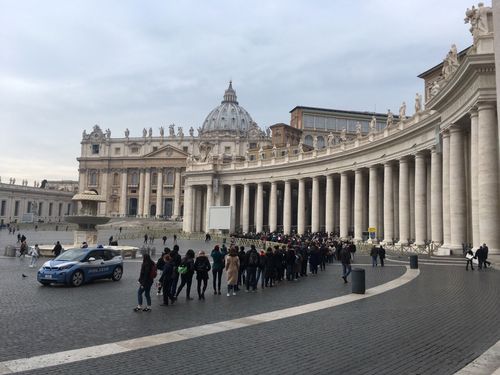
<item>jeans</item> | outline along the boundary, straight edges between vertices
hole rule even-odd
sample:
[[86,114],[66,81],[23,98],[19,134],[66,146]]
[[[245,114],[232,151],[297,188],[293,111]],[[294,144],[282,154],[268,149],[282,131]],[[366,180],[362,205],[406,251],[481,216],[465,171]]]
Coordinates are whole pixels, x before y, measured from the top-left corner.
[[264,274],[264,269],[260,268],[257,268],[256,282],[254,283],[257,285],[259,281],[260,279],[261,281],[261,287],[263,290],[264,286],[265,279]]
[[[221,269],[218,270],[214,269],[212,270],[213,278],[213,286],[214,292],[219,291],[220,293],[221,287],[221,279],[223,270]],[[217,289],[216,287],[217,285]]]
[[352,269],[351,268],[351,264],[346,264],[342,263],[343,273],[342,277],[346,277],[345,278],[350,274]]
[[163,280],[163,283],[161,284],[163,287],[163,303],[167,306],[169,302],[169,298],[172,302],[174,300],[174,296],[171,292],[172,288],[171,289],[172,283],[172,279],[167,279],[169,280]]
[[33,267],[36,263],[38,259],[38,257],[34,256],[32,256],[31,259],[30,263],[30,267]]
[[174,273],[172,279],[171,289],[170,293],[175,296],[176,295],[176,291],[179,278],[179,273],[178,273],[174,271]]
[[141,285],[138,290],[138,305],[142,306],[143,302],[143,299],[142,295],[144,292],[146,298],[147,306],[151,306],[151,297],[150,295],[151,285],[141,286],[143,285]]
[[466,268],[467,271],[468,269],[469,263],[470,265],[472,270],[474,269],[472,259],[467,259]]
[[379,257],[375,256],[372,256],[372,267],[373,267],[377,266],[378,262],[377,264],[377,258]]

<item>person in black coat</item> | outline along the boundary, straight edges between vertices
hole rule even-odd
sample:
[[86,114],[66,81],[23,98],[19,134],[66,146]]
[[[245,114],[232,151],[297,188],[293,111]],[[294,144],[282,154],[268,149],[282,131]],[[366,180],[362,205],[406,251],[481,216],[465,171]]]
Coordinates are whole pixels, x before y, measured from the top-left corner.
[[347,278],[348,276],[351,272],[351,254],[350,249],[348,245],[344,245],[341,250],[340,253],[340,260],[342,264],[343,271],[342,276],[344,283],[347,283]]
[[377,262],[379,251],[378,249],[375,245],[371,248],[370,255],[372,259],[372,267],[376,267],[378,264],[378,260]]
[[[209,276],[209,272],[211,269],[210,261],[203,250],[199,252],[194,264],[194,268],[196,272],[197,282],[197,289],[199,300],[205,300],[204,294],[206,290],[208,282]],[[203,288],[201,288],[202,282],[203,284]]]
[[[155,265],[154,261],[150,258],[149,254],[144,254],[140,272],[139,281],[139,287],[137,295],[138,297],[138,304],[134,311],[143,311],[147,312],[151,311],[151,301],[150,290],[154,280],[154,276],[152,273],[152,269]],[[144,308],[142,307],[143,301],[142,293],[144,293],[146,300],[147,306]]]
[[174,271],[172,278],[171,293],[171,294],[175,296],[176,294],[177,286],[179,278],[179,273],[177,272],[177,268],[181,263],[181,259],[182,259],[178,252],[179,252],[179,247],[178,245],[174,245],[172,250],[170,254],[171,255]]
[[174,268],[173,261],[171,257],[168,253],[164,253],[163,257],[163,270],[162,275],[160,279],[161,284],[163,288],[163,301],[162,306],[168,306],[170,300],[173,305],[175,300],[174,296],[171,292],[172,288],[171,289],[173,278],[174,272]]
[[59,241],[57,241],[55,246],[54,247],[52,251],[53,252],[55,257],[59,256],[62,250],[62,247]]
[[265,269],[264,273],[265,277],[265,287],[273,287],[273,280],[275,276],[275,264],[274,257],[272,249],[268,247],[266,252],[265,259],[265,265],[264,269]]
[[381,267],[384,267],[384,261],[386,254],[386,252],[382,245],[380,246],[378,250],[378,254],[380,261]]
[[191,289],[193,275],[195,270],[194,265],[195,252],[190,248],[186,253],[185,257],[182,260],[180,265],[187,267],[187,272],[180,274],[181,279],[181,283],[179,286],[175,295],[175,300],[177,298],[185,285],[186,285],[186,300],[190,300],[194,299],[190,297],[190,293]]
[[236,290],[238,291],[239,290],[239,286],[242,285],[246,284],[245,269],[246,271],[246,255],[244,246],[241,246],[238,253],[239,262],[240,266],[239,267],[238,278],[238,282]]

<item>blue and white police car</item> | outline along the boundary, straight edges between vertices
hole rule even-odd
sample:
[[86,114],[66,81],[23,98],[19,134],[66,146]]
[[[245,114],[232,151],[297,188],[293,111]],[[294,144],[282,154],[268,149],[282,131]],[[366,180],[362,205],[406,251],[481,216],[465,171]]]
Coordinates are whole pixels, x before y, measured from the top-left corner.
[[86,282],[97,279],[109,278],[114,281],[118,281],[122,278],[123,272],[123,260],[119,252],[101,247],[96,248],[76,248],[67,250],[54,259],[45,262],[42,267],[38,270],[37,279],[44,286],[54,283],[62,283],[71,285],[77,287]]

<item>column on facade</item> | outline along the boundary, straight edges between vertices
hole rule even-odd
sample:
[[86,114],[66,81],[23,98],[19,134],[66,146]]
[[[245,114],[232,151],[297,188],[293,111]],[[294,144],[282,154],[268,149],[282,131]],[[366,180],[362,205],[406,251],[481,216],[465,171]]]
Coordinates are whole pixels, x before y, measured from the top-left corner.
[[191,185],[185,186],[184,199],[184,204],[183,227],[183,231],[189,233],[193,231],[193,189]]
[[99,203],[99,208],[101,216],[102,215],[106,215],[110,213],[110,210],[111,206],[109,203],[108,179],[108,177],[109,169],[103,169],[102,168],[101,173],[102,178],[100,180],[100,195],[104,196],[104,197],[106,201],[104,202]]
[[311,214],[311,229],[312,233],[319,232],[320,221],[319,196],[320,195],[319,190],[319,177],[315,175],[312,179],[312,192],[311,207],[312,205]]
[[380,229],[378,225],[378,170],[377,166],[371,166],[369,169],[369,201],[368,205],[369,209],[369,227],[375,228],[378,238],[378,234]]
[[120,204],[119,215],[122,216],[126,216],[127,214],[127,198],[128,184],[127,169],[123,169],[121,175],[121,185],[120,200]]
[[427,189],[427,175],[425,154],[422,152],[418,152],[415,157],[415,245],[423,245],[427,239],[427,199],[426,195]]
[[260,182],[257,184],[256,203],[255,217],[256,227],[256,232],[259,233],[263,231],[263,210],[264,206],[263,197],[263,184],[264,183]]
[[471,192],[471,212],[472,234],[472,245],[476,247],[480,245],[479,222],[479,193],[478,180],[479,172],[478,157],[479,153],[478,146],[479,131],[478,126],[478,113],[477,108],[473,108],[470,112],[470,118],[471,122],[470,131],[470,158]]
[[234,234],[235,229],[236,215],[236,185],[231,183],[230,188],[230,203],[229,203],[231,207],[231,217],[230,232]]
[[156,198],[156,216],[160,218],[163,214],[163,179],[162,170],[158,168],[157,173],[157,186],[156,191],[157,189]]
[[206,216],[205,223],[205,231],[209,233],[210,227],[210,220],[209,207],[213,206],[213,190],[212,181],[206,185],[206,192],[207,190],[206,197],[206,203],[205,218]]
[[409,160],[405,157],[399,160],[399,231],[399,238],[400,236],[399,245],[407,244],[410,237],[410,209],[409,186]]
[[283,211],[283,234],[291,234],[292,212],[292,203],[291,180],[286,180],[284,184],[284,197],[283,206],[284,204]]
[[326,176],[326,191],[325,193],[326,197],[325,218],[325,230],[328,234],[334,231],[334,185],[333,174],[331,174]]
[[461,250],[466,238],[467,231],[466,204],[466,191],[465,174],[463,129],[459,126],[453,125],[450,129],[450,157],[449,172],[450,202],[454,203],[449,205],[450,213],[450,221],[451,243],[449,248],[453,250]]
[[139,184],[139,188],[138,207],[138,216],[140,216],[140,217],[144,215],[144,211],[143,209],[144,205],[144,201],[145,181],[145,173],[144,169],[140,170]]
[[247,182],[243,186],[243,206],[242,223],[242,227],[243,233],[248,233],[249,231],[249,227],[250,205],[250,186]]
[[478,144],[480,145],[478,161],[478,167],[479,213],[479,243],[485,243],[493,253],[499,253],[500,247],[498,230],[499,222],[499,185],[498,134],[498,126],[496,116],[496,109],[493,102],[489,103],[478,103]]
[[443,247],[448,248],[451,242],[450,215],[450,134],[448,130],[445,130],[442,135],[443,152],[442,159],[442,185],[443,207]]
[[431,240],[436,244],[441,244],[443,240],[443,213],[442,190],[442,177],[441,154],[437,152],[436,146],[431,149],[431,205],[430,203],[431,211],[430,215],[431,217]]
[[358,169],[355,171],[354,194],[354,239],[360,241],[362,240],[362,233],[365,228],[363,226],[363,218],[365,203],[365,192],[364,169]]
[[410,216],[410,237],[413,241],[415,238],[415,170],[414,165],[415,164],[410,161],[409,168],[409,181],[408,186],[409,186]]
[[340,179],[340,237],[346,239],[348,238],[350,221],[350,190],[349,177],[348,172],[342,172]]
[[273,232],[277,230],[277,184],[276,180],[271,182],[270,197],[269,216],[269,220],[270,232]]
[[301,235],[305,233],[305,202],[306,196],[305,185],[305,181],[302,177],[298,182],[298,198],[297,221],[297,232],[300,236]]
[[389,161],[384,164],[384,201],[383,205],[384,215],[384,243],[393,243],[394,235],[394,205],[393,182],[393,161]]
[[176,168],[175,171],[174,192],[174,198],[173,217],[177,219],[180,215],[181,197],[181,183],[182,185],[181,176],[181,172],[180,168]]
[[144,202],[143,215],[147,217],[149,217],[150,211],[150,203],[151,183],[151,170],[148,168],[145,173],[144,194]]

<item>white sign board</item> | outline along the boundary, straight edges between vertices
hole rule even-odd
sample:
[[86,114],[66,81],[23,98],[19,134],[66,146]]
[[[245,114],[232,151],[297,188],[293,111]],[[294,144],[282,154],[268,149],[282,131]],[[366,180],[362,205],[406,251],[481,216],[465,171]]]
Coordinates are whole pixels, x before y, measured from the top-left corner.
[[221,229],[219,230],[225,229],[229,230],[231,226],[231,206],[210,206],[209,209],[209,220],[208,229]]

